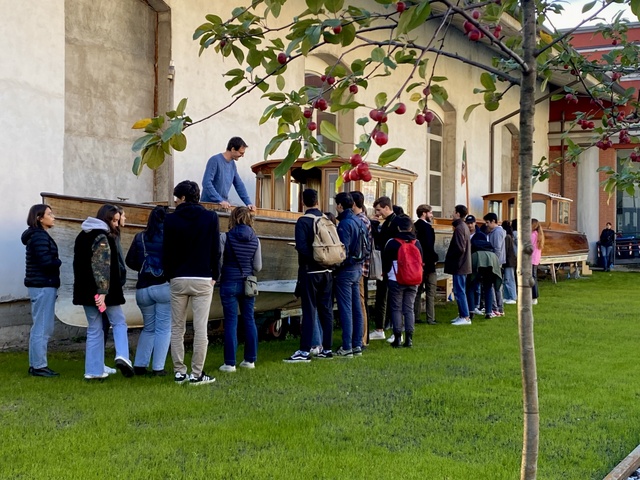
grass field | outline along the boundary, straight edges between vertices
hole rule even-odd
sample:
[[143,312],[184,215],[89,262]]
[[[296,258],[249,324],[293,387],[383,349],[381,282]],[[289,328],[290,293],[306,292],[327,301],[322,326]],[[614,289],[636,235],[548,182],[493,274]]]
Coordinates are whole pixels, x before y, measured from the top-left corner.
[[[0,478],[49,479],[145,478],[272,479],[518,479],[522,438],[522,396],[515,306],[508,306],[505,318],[476,321],[469,327],[452,327],[448,321],[457,315],[454,304],[440,305],[436,308],[438,326],[417,325],[414,349],[392,350],[386,342],[373,342],[362,357],[288,365],[281,361],[298,347],[298,338],[260,343],[257,369],[228,374],[216,371],[222,360],[222,344],[211,343],[205,369],[217,377],[216,384],[196,387],[175,385],[170,377],[125,379],[119,374],[99,384],[83,382],[84,352],[50,353],[49,365],[63,375],[53,380],[27,376],[27,353],[0,353]],[[640,301],[637,273],[597,272],[590,277],[558,283],[542,282],[540,304],[534,308],[541,419],[539,479],[601,479],[640,442],[640,385],[637,368]]]

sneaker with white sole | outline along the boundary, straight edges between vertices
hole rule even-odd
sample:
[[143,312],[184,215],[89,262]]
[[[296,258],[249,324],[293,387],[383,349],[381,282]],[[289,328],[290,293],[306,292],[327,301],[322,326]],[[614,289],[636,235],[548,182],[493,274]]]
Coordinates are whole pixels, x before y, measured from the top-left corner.
[[316,356],[321,352],[323,348],[320,346],[315,346],[311,348],[310,352],[309,352],[311,356]]
[[103,372],[103,373],[99,375],[95,375],[85,374],[84,377],[85,380],[89,380],[91,381],[98,380],[103,380],[109,376],[109,374],[105,372]]
[[450,321],[451,325],[452,324],[460,320],[462,318],[458,316],[458,317],[455,318]]
[[372,332],[371,332],[369,336],[369,339],[372,340],[385,340],[386,338],[384,333],[385,332],[376,330]]
[[351,349],[345,349],[341,347],[335,352],[335,356],[346,358],[353,358],[353,350]]
[[[395,335],[392,334],[387,340],[388,343],[393,343],[395,339]],[[404,340],[404,336],[405,335],[401,334],[401,338],[400,342],[402,343]]]
[[293,355],[283,360],[286,363],[307,363],[311,362],[311,358],[308,352],[304,352],[300,350],[297,350]]
[[190,376],[186,373],[184,373],[176,372],[174,378],[175,383],[180,384],[182,384],[190,380]]
[[333,359],[334,357],[333,352],[330,350],[324,350],[318,354],[317,358],[320,359]]
[[224,364],[219,368],[220,371],[232,373],[230,372],[236,372],[236,368],[234,365],[230,365]]
[[477,307],[470,313],[473,313],[475,315],[483,315],[484,313],[483,309],[482,311],[478,308]]
[[249,362],[245,360],[243,360],[239,365],[239,367],[249,369],[254,369],[255,367],[255,362]]
[[467,325],[471,325],[472,323],[470,319],[464,318],[459,318],[458,320],[452,323],[452,325],[456,326]]
[[108,375],[112,375],[117,373],[117,370],[106,365],[104,365],[104,367],[103,372],[107,374]]
[[518,301],[514,300],[508,299],[510,300],[504,300],[503,303],[506,304],[511,304],[509,305],[517,304],[517,302]]
[[130,360],[121,356],[115,357],[116,368],[121,371],[121,372],[125,377],[129,378],[134,376],[135,372]]
[[495,318],[498,316],[493,312],[488,313],[490,314],[485,315],[485,319],[490,319]]
[[362,347],[354,347],[352,350],[353,355],[356,356],[362,356]]
[[495,310],[497,311],[493,311],[494,316],[499,317],[503,317],[505,315],[504,312],[499,311]]
[[197,377],[192,374],[189,381],[189,385],[193,386],[200,385],[210,384],[216,381],[217,380],[213,377],[208,376],[204,371],[203,371],[201,375]]
[[538,299],[536,298],[537,299],[532,299],[532,305],[537,305],[538,303]]

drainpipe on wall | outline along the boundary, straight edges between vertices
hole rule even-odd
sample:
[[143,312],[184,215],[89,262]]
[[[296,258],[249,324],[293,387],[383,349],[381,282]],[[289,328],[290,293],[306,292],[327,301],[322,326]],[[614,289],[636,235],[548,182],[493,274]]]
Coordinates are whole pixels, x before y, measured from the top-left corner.
[[[490,128],[490,178],[489,193],[494,193],[494,154],[495,150],[494,143],[494,136],[495,126],[513,117],[519,113],[521,109],[517,109],[503,117],[491,123]],[[538,99],[533,103],[536,105],[548,99],[554,95],[564,91],[564,87],[562,87]],[[579,83],[577,80],[567,85],[569,87]],[[563,120],[564,118],[564,111],[563,113]]]

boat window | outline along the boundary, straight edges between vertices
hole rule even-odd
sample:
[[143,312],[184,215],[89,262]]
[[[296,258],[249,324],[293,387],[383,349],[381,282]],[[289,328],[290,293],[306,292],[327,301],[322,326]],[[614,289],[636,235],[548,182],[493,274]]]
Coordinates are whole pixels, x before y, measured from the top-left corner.
[[381,196],[385,196],[389,197],[392,201],[393,202],[394,200],[395,186],[393,181],[386,180],[382,180],[381,183]]
[[557,200],[552,200],[551,205],[552,205],[551,212],[552,216],[551,221],[554,222],[559,222],[558,217],[559,219],[559,208]]
[[300,186],[298,182],[291,180],[290,183],[290,200],[289,211],[294,212],[300,212],[300,198],[299,200],[300,192]]
[[508,202],[508,218],[504,218],[501,220],[508,220],[510,221],[516,219],[515,206],[515,199],[509,199]]
[[400,205],[407,214],[411,215],[410,208],[410,185],[405,183],[398,183],[398,189],[396,201],[396,205]]
[[490,202],[489,200],[488,211],[487,213],[495,213],[499,219],[503,218],[502,217],[502,201],[500,200],[491,200]]
[[286,199],[287,191],[285,187],[285,182],[286,178],[284,175],[283,177],[275,178],[274,186],[275,210],[287,210],[287,204]]
[[260,208],[269,209],[273,209],[272,198],[272,190],[271,175],[263,175],[261,182],[261,188],[260,193],[261,203]]
[[378,197],[377,193],[378,183],[378,179],[374,178],[369,182],[363,182],[362,187],[362,193],[364,197],[364,204],[367,208],[367,212],[370,213],[373,209],[373,204]]
[[443,140],[442,136],[443,130],[443,126],[441,120],[436,116],[430,124],[427,131],[428,157],[427,161],[428,169],[428,175],[427,184],[428,188],[427,197],[430,204],[435,214],[442,211],[442,177],[443,153],[442,144]]
[[533,201],[531,207],[531,217],[536,219],[540,222],[543,223],[547,221],[546,216],[546,201]]
[[569,202],[563,201],[564,202],[559,202],[559,223],[565,224],[568,225],[569,223],[570,209]]

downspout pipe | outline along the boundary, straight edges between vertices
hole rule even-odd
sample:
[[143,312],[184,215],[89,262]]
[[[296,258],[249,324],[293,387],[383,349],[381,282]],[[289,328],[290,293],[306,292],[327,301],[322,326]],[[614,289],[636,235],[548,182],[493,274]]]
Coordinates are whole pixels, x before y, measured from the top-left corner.
[[[510,113],[498,119],[490,124],[490,178],[489,193],[494,193],[494,165],[495,167],[494,156],[495,150],[494,137],[495,127],[499,124],[519,114],[520,109],[516,109]],[[554,91],[547,94],[536,100],[533,104],[537,105],[547,100],[552,96],[564,92],[564,86]],[[566,86],[570,87],[580,82],[577,80]],[[563,123],[564,121],[564,111],[563,113]]]

